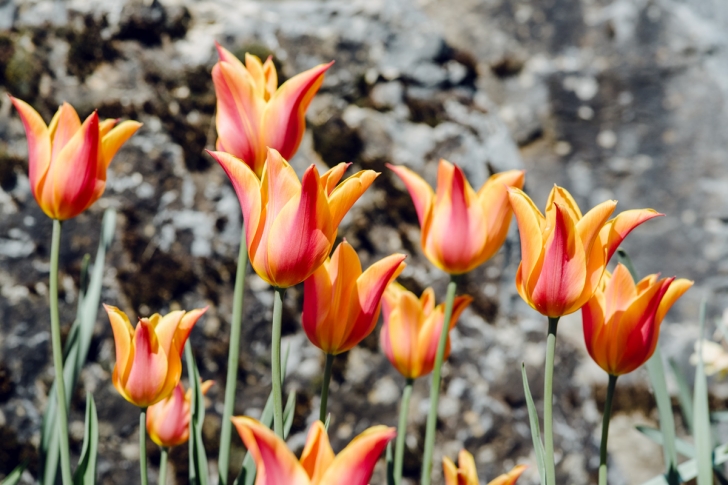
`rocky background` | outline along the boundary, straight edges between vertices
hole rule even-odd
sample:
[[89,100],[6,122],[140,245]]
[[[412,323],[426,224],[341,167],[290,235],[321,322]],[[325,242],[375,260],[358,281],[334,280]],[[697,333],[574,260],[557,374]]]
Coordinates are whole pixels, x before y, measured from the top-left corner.
[[[541,208],[553,182],[569,188],[583,208],[616,197],[620,209],[652,207],[668,215],[638,229],[626,243],[639,271],[692,278],[697,284],[672,310],[663,328],[662,345],[689,375],[699,299],[709,296],[711,316],[728,306],[728,130],[728,7],[723,0],[371,0],[360,1],[0,0],[0,90],[29,101],[48,121],[61,101],[70,101],[84,117],[96,108],[102,117],[136,118],[145,124],[114,159],[105,196],[84,214],[64,224],[61,258],[61,315],[66,331],[74,317],[81,257],[96,250],[102,210],[114,206],[119,214],[115,241],[108,258],[102,301],[119,306],[132,315],[211,305],[192,337],[203,378],[215,378],[205,431],[209,456],[216,457],[240,221],[239,204],[222,170],[202,150],[213,146],[215,97],[209,71],[216,60],[214,40],[239,54],[272,55],[285,78],[321,62],[336,60],[308,114],[308,131],[293,164],[299,173],[313,162],[324,168],[345,160],[383,173],[345,220],[339,233],[357,248],[365,266],[396,250],[410,255],[401,281],[417,293],[432,283],[442,299],[447,278],[422,257],[415,211],[402,185],[383,164],[406,164],[434,183],[437,161],[441,156],[461,165],[476,188],[495,170],[527,168],[527,190]],[[475,455],[483,483],[520,462],[533,465],[519,483],[537,483],[519,366],[524,360],[537,401],[541,396],[546,321],[520,301],[513,284],[520,249],[515,228],[500,254],[467,276],[461,288],[476,299],[453,332],[453,352],[444,372],[434,483],[441,483],[440,458],[466,447]],[[50,222],[38,209],[28,187],[24,130],[5,95],[0,103],[0,477],[22,459],[31,460],[25,483],[38,470],[39,423],[52,377],[47,301]],[[587,359],[578,314],[561,320],[556,372],[556,436],[559,483],[596,484],[599,430],[607,377]],[[88,363],[72,403],[72,454],[80,453],[85,391],[94,392],[101,422],[100,484],[138,483],[137,409],[120,398],[109,381],[114,356],[112,335],[106,317],[100,312]],[[330,403],[332,440],[336,451],[370,424],[396,424],[398,399],[404,382],[380,353],[377,331],[360,346],[336,360]],[[655,423],[656,413],[644,370],[620,379],[612,427],[610,484],[638,484],[662,470],[661,451],[632,428],[639,423]],[[256,275],[248,276],[236,414],[259,415],[269,390],[269,348],[272,292]],[[301,288],[287,292],[283,330],[290,353],[286,389],[299,392],[290,447],[301,450],[308,424],[317,417],[323,358],[300,330]],[[415,384],[404,473],[414,484],[418,478],[429,383],[424,377]],[[187,447],[170,454],[176,483],[186,483]],[[725,408],[728,391],[720,382],[711,382],[713,407]],[[243,455],[242,443],[233,436],[235,465]],[[384,483],[380,468],[371,483]],[[152,464],[159,457],[149,441]]]

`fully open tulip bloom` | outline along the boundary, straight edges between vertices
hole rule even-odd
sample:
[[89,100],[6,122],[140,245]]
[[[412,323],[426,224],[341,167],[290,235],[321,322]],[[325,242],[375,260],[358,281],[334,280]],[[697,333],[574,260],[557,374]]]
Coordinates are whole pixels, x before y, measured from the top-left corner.
[[[191,410],[192,388],[185,392],[181,384],[177,384],[170,396],[159,402],[150,406],[147,410],[146,426],[148,434],[155,443],[162,447],[173,447],[187,442],[189,438],[189,427]],[[210,380],[201,383],[201,393],[206,394],[214,382]]]
[[252,418],[244,417],[233,417],[233,421],[246,447],[256,463],[257,475],[255,485],[367,485],[377,462],[387,444],[396,434],[394,428],[375,426],[364,431],[336,456],[332,449],[323,424],[317,420],[311,427],[300,461],[295,456],[287,447],[285,442],[267,427]]
[[436,192],[416,173],[402,166],[389,166],[404,182],[413,200],[421,228],[421,245],[426,256],[437,267],[451,274],[461,274],[472,270],[492,257],[505,241],[511,220],[512,213],[506,186],[523,188],[525,171],[514,170],[492,175],[476,194],[459,167],[440,159]]
[[660,325],[664,317],[675,301],[694,284],[691,280],[670,278],[658,279],[658,275],[649,275],[636,284],[626,267],[619,263],[613,275],[606,271],[595,294],[582,309],[584,335],[587,349],[593,360],[610,375],[617,376],[631,372],[647,361],[655,351],[659,336]]
[[584,305],[595,292],[609,260],[622,241],[635,227],[652,218],[662,215],[650,209],[628,210],[609,220],[616,206],[616,201],[610,200],[599,204],[583,216],[572,196],[563,188],[555,186],[549,196],[544,217],[529,197],[519,189],[509,187],[509,196],[517,221],[520,233],[522,260],[516,274],[516,287],[521,297],[532,307],[543,315],[554,318],[573,313]]
[[245,54],[245,65],[228,51],[218,45],[219,62],[214,66],[212,74],[217,100],[216,126],[218,134],[217,149],[231,154],[245,162],[260,176],[267,156],[267,147],[277,149],[286,160],[292,158],[298,148],[305,130],[305,113],[311,101],[323,82],[325,72],[333,63],[321,64],[291,78],[278,87],[277,72],[270,58],[263,63],[255,55]]
[[304,299],[302,319],[303,328],[312,343],[328,354],[335,355],[348,351],[369,335],[375,327],[381,309],[381,298],[387,286],[404,268],[405,255],[399,254],[391,255],[379,261],[363,272],[358,255],[348,242],[344,241],[336,248],[331,258],[316,270],[304,283]]
[[252,169],[230,154],[222,152],[209,152],[223,168],[232,182],[241,204],[246,227],[246,241],[252,267],[263,280],[278,288],[286,288],[302,282],[326,261],[334,242],[339,224],[349,209],[372,183],[379,173],[369,170],[361,171],[349,177],[337,186],[349,164],[341,163],[320,176],[314,164],[308,168],[300,182],[293,169],[277,150],[269,149],[268,158],[259,179]]
[[112,376],[112,382],[119,393],[128,401],[140,407],[145,408],[159,402],[170,395],[179,382],[182,370],[181,355],[189,334],[199,318],[204,314],[207,308],[188,311],[175,311],[163,316],[155,314],[148,318],[140,318],[135,330],[125,313],[113,306],[104,305],[110,321],[114,335],[116,351],[116,363]]
[[[472,454],[463,449],[458,456],[458,463],[459,467],[448,457],[443,457],[443,468],[445,481],[445,485],[479,485],[475,462]],[[506,474],[504,474],[489,482],[488,485],[514,485],[520,476],[527,467],[524,465],[518,465]]]
[[[380,344],[385,354],[395,368],[406,378],[413,379],[430,373],[434,367],[439,339],[444,321],[445,303],[435,306],[435,295],[432,288],[427,288],[420,298],[394,281],[387,288],[383,296],[383,307],[384,323],[380,336]],[[455,297],[450,325],[450,330],[454,327],[461,313],[473,301],[469,295]],[[445,353],[445,360],[450,352],[450,341],[448,337]]]
[[67,103],[63,103],[48,126],[34,109],[24,101],[11,97],[12,102],[18,111],[24,125],[28,142],[29,162],[29,178],[31,190],[37,202],[46,215],[54,219],[63,220],[73,218],[91,206],[104,193],[107,169],[116,152],[137,130],[142,124],[135,121],[124,121],[116,126],[117,120],[111,119],[100,122],[96,112],[92,113],[82,124],[74,108]]

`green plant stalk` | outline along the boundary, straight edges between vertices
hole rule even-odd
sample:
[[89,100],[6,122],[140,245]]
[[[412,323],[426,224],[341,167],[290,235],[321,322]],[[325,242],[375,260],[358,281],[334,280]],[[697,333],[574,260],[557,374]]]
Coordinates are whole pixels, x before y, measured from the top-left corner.
[[454,302],[457,283],[456,284],[455,275],[451,275],[451,278],[447,288],[446,302],[444,320],[438,344],[436,358],[432,376],[430,395],[430,407],[426,424],[426,430],[421,478],[421,485],[430,485],[431,481],[431,472],[436,430],[437,415],[441,378],[441,368],[443,363],[446,346]]
[[271,355],[272,376],[274,411],[274,429],[275,433],[278,437],[283,438],[283,416],[281,366],[280,354],[281,340],[281,328],[284,288],[274,287],[274,298],[272,332]]
[[[50,269],[50,305],[52,349],[56,383],[64,383],[63,368],[63,356],[61,342],[59,309],[58,302],[58,275],[61,229],[61,221],[54,219],[53,224]],[[62,481],[64,485],[72,485],[72,480],[69,446],[67,409],[66,404],[65,385],[56,385],[57,399],[57,420],[59,433]]]
[[322,386],[320,408],[320,421],[324,423],[326,422],[327,410],[327,406],[328,396],[333,364],[334,359],[335,355],[326,353],[325,369]]
[[168,447],[161,447],[161,454],[159,472],[159,485],[166,485],[166,479],[168,460]]
[[407,422],[410,400],[412,392],[414,380],[408,377],[404,388],[400,405],[400,411],[395,449],[394,466],[394,484],[399,485],[402,479],[404,451],[406,439]]
[[555,353],[556,336],[559,317],[548,317],[549,323],[547,341],[547,346],[544,381],[544,443],[546,475],[546,481],[547,485],[556,485],[555,474],[553,432],[553,377]]
[[607,485],[607,447],[609,423],[610,422],[613,399],[617,378],[618,376],[610,374],[603,417],[601,442],[600,449],[599,485]]
[[233,309],[231,324],[227,371],[224,402],[224,408],[220,436],[220,447],[218,460],[219,480],[220,485],[227,485],[228,481],[231,436],[232,432],[232,424],[231,419],[234,409],[239,361],[239,352],[242,321],[244,289],[248,258],[245,228],[243,223],[241,235],[234,290]]
[[141,485],[148,485],[147,463],[146,442],[146,420],[147,408],[140,408],[139,435],[140,463]]

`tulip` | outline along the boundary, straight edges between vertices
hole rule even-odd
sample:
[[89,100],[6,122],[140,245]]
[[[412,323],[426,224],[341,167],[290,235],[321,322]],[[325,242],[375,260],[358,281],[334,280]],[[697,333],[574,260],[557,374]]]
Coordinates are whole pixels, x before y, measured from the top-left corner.
[[661,279],[655,274],[646,277],[636,284],[625,265],[618,264],[613,275],[606,271],[594,295],[582,309],[584,336],[588,352],[594,361],[610,375],[619,376],[633,371],[647,361],[654,352],[658,341],[660,325],[667,312],[679,297],[683,295],[694,283],[685,279],[665,278]]
[[110,119],[100,122],[97,113],[93,112],[82,124],[74,108],[67,103],[63,103],[48,126],[32,107],[20,99],[10,97],[23,122],[28,142],[30,188],[37,202],[46,215],[53,219],[62,221],[75,217],[88,208],[103,194],[106,183],[107,168],[116,152],[140,127],[141,123],[134,121],[125,121],[115,126],[118,120]]
[[[407,379],[414,379],[427,374],[433,370],[440,335],[444,320],[445,304],[435,305],[435,295],[432,288],[427,288],[420,298],[394,281],[387,288],[383,296],[383,307],[384,323],[380,336],[380,344],[385,354],[395,368]],[[460,314],[473,300],[470,296],[457,296],[454,301],[450,329],[454,327]],[[445,354],[446,359],[450,352],[450,342],[448,337]]]
[[234,417],[232,419],[245,445],[255,462],[257,471],[256,485],[367,485],[377,462],[387,444],[396,434],[393,428],[382,426],[371,427],[359,435],[336,456],[333,452],[323,424],[318,420],[311,426],[300,461],[295,456],[287,447],[285,442],[260,422],[248,417]]
[[314,164],[308,168],[300,182],[293,169],[277,150],[268,149],[268,158],[259,179],[252,169],[230,154],[222,152],[209,152],[223,167],[232,182],[241,204],[246,227],[246,241],[252,267],[262,279],[275,287],[286,288],[302,282],[326,261],[334,242],[339,224],[349,209],[372,183],[379,173],[369,170],[360,171],[336,186],[349,164],[341,163],[320,176]]
[[[464,449],[460,451],[458,458],[458,468],[449,457],[443,457],[443,468],[445,481],[445,485],[479,485],[475,462],[472,454]],[[520,476],[527,467],[524,465],[518,465],[506,474],[504,474],[489,482],[488,485],[514,485]]]
[[441,158],[439,165],[437,190],[436,195],[430,186],[416,173],[402,166],[389,166],[404,182],[413,200],[421,228],[421,247],[432,264],[451,274],[460,274],[468,272],[490,259],[504,243],[508,232],[512,214],[506,186],[523,188],[525,172],[521,170],[514,170],[492,175],[476,194],[459,167]]
[[[173,447],[187,442],[189,438],[189,428],[191,408],[192,388],[185,392],[181,384],[177,384],[170,396],[155,404],[150,406],[147,411],[146,426],[149,435],[154,442],[161,447]],[[214,382],[210,380],[201,383],[201,393],[206,394]]]
[[595,292],[609,260],[622,241],[635,227],[652,218],[663,215],[649,209],[631,210],[623,212],[609,221],[617,202],[612,200],[601,203],[583,216],[572,196],[563,188],[555,186],[549,195],[545,218],[528,196],[519,189],[509,188],[509,198],[514,211],[520,232],[522,260],[516,274],[516,287],[521,297],[532,307],[545,316],[555,318],[575,312],[585,304]]
[[164,316],[155,314],[148,318],[140,318],[135,330],[125,313],[113,306],[104,305],[110,321],[114,335],[116,351],[116,364],[113,371],[112,380],[115,388],[126,400],[139,407],[146,408],[161,401],[170,395],[179,382],[182,368],[181,355],[189,334],[199,318],[204,314],[208,307],[187,312],[183,311],[174,311]]
[[218,44],[217,48],[220,60],[213,68],[212,74],[217,100],[216,128],[218,133],[217,150],[229,153],[245,162],[259,177],[262,173],[268,147],[275,149],[286,159],[292,158],[299,146],[305,130],[305,113],[311,101],[323,82],[324,74],[333,63],[321,64],[291,78],[279,87],[276,69],[270,57],[263,64],[258,57],[245,53],[245,65],[228,51]]

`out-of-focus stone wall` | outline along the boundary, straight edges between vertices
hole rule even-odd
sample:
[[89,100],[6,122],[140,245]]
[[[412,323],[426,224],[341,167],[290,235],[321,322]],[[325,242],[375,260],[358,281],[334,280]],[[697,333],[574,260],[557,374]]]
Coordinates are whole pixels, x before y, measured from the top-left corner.
[[[554,182],[569,188],[584,208],[614,197],[620,210],[651,206],[668,216],[641,226],[625,243],[639,271],[693,278],[697,284],[667,317],[661,342],[688,374],[699,299],[710,296],[712,315],[727,307],[728,133],[728,6],[721,0],[543,0],[477,0],[286,1],[276,2],[164,0],[160,1],[0,0],[0,90],[30,102],[48,121],[60,102],[69,101],[84,117],[97,108],[101,116],[138,119],[145,125],[113,159],[105,196],[83,215],[65,223],[61,254],[61,320],[67,330],[74,317],[81,257],[96,248],[102,210],[113,206],[119,213],[116,237],[108,258],[102,300],[135,315],[211,305],[191,337],[203,377],[215,379],[205,429],[209,457],[217,455],[232,293],[241,220],[238,202],[224,173],[202,150],[213,147],[215,98],[210,76],[217,41],[240,56],[245,52],[273,57],[284,79],[323,61],[336,60],[308,113],[308,131],[292,164],[300,174],[312,162],[323,168],[345,160],[383,173],[345,219],[339,232],[358,250],[365,266],[395,251],[409,254],[402,282],[417,293],[432,283],[441,299],[448,279],[421,256],[416,215],[402,184],[385,167],[385,163],[406,164],[434,184],[439,157],[460,164],[477,189],[492,171],[526,167],[526,188],[541,208]],[[465,446],[475,455],[482,481],[492,478],[518,463],[532,463],[522,483],[537,482],[519,364],[525,362],[536,399],[540,400],[546,321],[521,301],[512,285],[520,250],[515,229],[495,259],[465,277],[461,289],[476,298],[453,332],[453,354],[445,367],[434,481],[441,484],[440,459]],[[0,105],[0,476],[25,457],[35,473],[41,414],[52,378],[47,305],[50,222],[38,209],[29,190],[24,131],[6,95]],[[556,372],[556,436],[559,483],[595,483],[606,376],[587,358],[578,313],[561,321]],[[85,391],[94,392],[101,422],[100,484],[125,484],[138,482],[137,410],[118,395],[109,381],[115,355],[108,319],[99,312],[89,361],[73,399],[70,429],[74,456],[81,451]],[[378,350],[378,331],[336,362],[330,400],[332,440],[336,451],[371,424],[395,425],[403,380]],[[661,451],[632,429],[636,423],[655,423],[654,403],[642,370],[620,380],[612,426],[610,484],[638,483],[661,471]],[[236,414],[259,415],[269,391],[269,350],[272,291],[257,275],[248,276]],[[300,330],[301,288],[286,292],[283,346],[290,346],[286,389],[299,392],[290,447],[301,450],[309,422],[317,418],[323,358]],[[418,476],[430,381],[424,377],[414,385],[404,473],[414,484]],[[186,483],[187,451],[181,447],[170,454],[177,483]],[[720,384],[713,386],[713,404],[721,407],[728,393]],[[234,436],[234,464],[243,456],[242,443]],[[380,468],[371,483],[384,483]],[[159,453],[149,446],[152,464]]]

